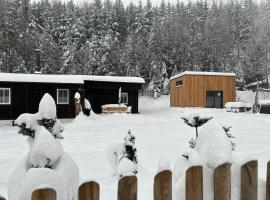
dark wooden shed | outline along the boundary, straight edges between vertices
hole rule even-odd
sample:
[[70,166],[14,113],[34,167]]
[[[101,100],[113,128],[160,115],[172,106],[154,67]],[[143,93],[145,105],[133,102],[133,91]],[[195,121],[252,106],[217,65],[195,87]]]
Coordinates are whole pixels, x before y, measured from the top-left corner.
[[236,75],[233,73],[206,72],[201,72],[187,71],[180,74],[173,76],[170,80],[170,103],[171,107],[200,107],[219,108],[223,108],[226,102],[231,102],[235,101],[236,95]]
[[[75,113],[74,96],[76,92],[80,93],[82,98],[84,97],[90,101],[93,111],[97,113],[101,113],[101,105],[108,104],[118,103],[118,93],[120,86],[122,89],[123,95],[126,95],[127,102],[123,102],[132,107],[132,113],[138,113],[138,92],[142,87],[144,81],[142,78],[132,77],[121,77],[77,75],[56,75],[34,74],[1,73],[0,73],[0,120],[13,120],[23,113],[36,113],[38,110],[39,103],[42,97],[45,93],[49,93],[55,100],[57,108],[57,118],[75,118]],[[84,107],[83,100],[82,102],[82,107]]]

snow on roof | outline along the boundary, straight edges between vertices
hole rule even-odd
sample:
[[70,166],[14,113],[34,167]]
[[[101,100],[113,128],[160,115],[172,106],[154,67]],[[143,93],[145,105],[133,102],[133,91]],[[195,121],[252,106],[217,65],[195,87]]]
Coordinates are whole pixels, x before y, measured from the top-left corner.
[[0,82],[26,82],[47,83],[59,83],[80,84],[84,84],[84,81],[91,81],[112,82],[117,82],[134,83],[138,83],[142,84],[145,83],[144,79],[140,77],[130,77],[110,76],[102,76],[82,75],[65,75],[45,74],[32,74],[12,73],[0,73]]
[[268,81],[264,80],[263,81],[259,81],[251,83],[246,85],[246,88],[253,86],[257,86],[258,83],[259,85],[263,83],[266,83]]
[[184,72],[173,76],[169,79],[171,80],[181,77],[185,75],[195,75],[210,76],[236,76],[236,74],[234,73],[218,72],[208,72],[192,71],[186,71]]
[[258,100],[258,104],[261,105],[270,105],[270,99],[266,99],[268,100]]

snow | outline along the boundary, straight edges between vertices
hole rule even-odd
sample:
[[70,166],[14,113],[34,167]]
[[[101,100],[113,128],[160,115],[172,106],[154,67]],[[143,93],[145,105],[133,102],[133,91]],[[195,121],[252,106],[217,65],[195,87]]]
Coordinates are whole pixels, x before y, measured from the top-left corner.
[[45,93],[41,100],[39,104],[38,117],[40,120],[43,119],[51,119],[55,120],[56,118],[56,105],[54,100],[51,95],[50,95],[47,93]]
[[244,107],[245,108],[246,107],[246,103],[244,102],[228,102],[225,104],[225,108],[237,108]]
[[91,106],[90,102],[86,99],[84,99],[85,103],[85,109],[91,110]]
[[260,105],[270,105],[270,99],[266,99],[268,100],[259,100],[258,103]]
[[158,164],[158,169],[157,173],[159,173],[163,171],[170,170],[171,170],[170,164],[168,160],[164,155],[160,160]]
[[89,81],[110,82],[116,82],[131,83],[135,83],[144,84],[145,82],[143,78],[139,77],[135,77],[113,76],[106,76],[84,75],[66,75],[44,74],[32,74],[12,73],[0,73],[0,82],[24,82],[45,83],[59,83],[80,84],[84,84],[84,81]]
[[[174,197],[178,194],[180,195],[174,200],[183,200],[185,179],[185,170],[189,165],[187,159],[181,156],[187,150],[194,163],[201,163],[195,150],[190,150],[188,141],[194,136],[195,132],[194,128],[187,126],[181,118],[184,113],[195,112],[214,117],[209,122],[199,129],[199,138],[207,127],[205,126],[213,120],[219,124],[227,124],[232,126],[233,133],[237,147],[233,152],[232,163],[232,200],[236,200],[240,199],[239,195],[240,181],[240,167],[243,161],[256,158],[259,162],[259,200],[264,200],[263,196],[265,193],[265,181],[267,161],[270,160],[270,149],[269,145],[270,137],[269,133],[270,129],[266,124],[270,124],[270,115],[264,114],[240,113],[233,113],[227,112],[223,109],[181,108],[169,108],[169,96],[163,96],[155,100],[149,97],[140,97],[139,100],[140,115],[130,115],[122,113],[116,113],[109,115],[92,115],[88,117],[80,115],[73,121],[64,124],[65,130],[64,134],[65,139],[61,141],[66,153],[70,155],[75,161],[79,168],[80,172],[79,183],[83,183],[86,180],[94,180],[100,184],[100,200],[117,199],[117,189],[118,177],[113,176],[113,170],[107,159],[107,151],[110,145],[117,143],[122,143],[128,129],[132,130],[136,137],[136,145],[139,164],[138,176],[138,199],[153,199],[153,182],[161,156],[165,156],[168,160],[173,169],[173,185]],[[8,181],[18,162],[28,152],[28,147],[25,141],[26,137],[17,135],[18,127],[4,126],[0,126],[0,195],[7,197]],[[205,195],[209,195],[207,199],[212,199],[210,187],[212,187],[212,168],[206,168],[204,178],[206,185],[204,191]],[[58,174],[57,177],[61,183],[62,175]],[[56,172],[52,172],[48,174],[48,179]],[[210,165],[217,165],[221,160],[218,162],[210,163]],[[45,178],[46,171],[40,176]],[[56,188],[62,186],[54,183]],[[41,180],[35,178],[36,183]],[[45,182],[48,186],[52,183]],[[226,157],[222,160],[228,160]],[[63,176],[69,177],[68,174]],[[211,136],[214,134],[210,132]]]
[[232,163],[232,150],[231,143],[226,134],[222,128],[215,120],[211,120],[203,126],[202,130],[200,131],[199,136],[196,142],[196,145],[195,150],[202,156],[202,160],[206,163],[208,167],[213,169],[222,164],[226,162]]
[[80,99],[80,93],[76,92],[74,96],[74,99]]
[[120,160],[119,165],[117,168],[117,175],[118,173],[119,177],[130,176],[135,175],[136,170],[137,172],[137,167],[135,163],[134,163],[130,160],[125,157],[124,157]]
[[170,80],[171,80],[187,75],[196,75],[211,76],[236,76],[236,74],[234,73],[217,72],[208,72],[192,71],[185,71],[185,72],[178,74],[175,75],[170,78]]
[[102,107],[103,109],[108,108],[113,108],[111,107],[115,108],[119,108],[117,107],[122,108],[127,108],[127,105],[123,104],[104,104],[106,105],[102,105]]

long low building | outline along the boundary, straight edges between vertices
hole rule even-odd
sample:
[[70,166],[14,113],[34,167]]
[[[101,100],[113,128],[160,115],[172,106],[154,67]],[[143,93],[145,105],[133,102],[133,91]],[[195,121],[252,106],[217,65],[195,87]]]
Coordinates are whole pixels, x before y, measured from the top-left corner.
[[[101,113],[101,107],[105,104],[117,104],[119,97],[119,89],[121,86],[121,103],[125,104],[132,107],[131,113],[138,113],[138,93],[142,88],[142,86],[145,82],[143,78],[137,77],[102,76],[82,75],[61,75],[39,74],[0,73],[0,120],[13,120],[23,113],[37,113],[39,102],[45,93],[49,93],[55,100],[57,108],[57,118],[75,118],[75,111],[74,96],[76,92],[80,93],[82,99],[84,98],[88,99],[91,104],[92,108],[95,113]],[[83,108],[84,106],[84,101],[81,101]]]
[[171,107],[198,107],[219,108],[223,108],[226,102],[231,102],[235,101],[236,95],[236,75],[233,73],[207,72],[201,72],[187,71],[180,74],[171,77],[170,82],[170,103]]

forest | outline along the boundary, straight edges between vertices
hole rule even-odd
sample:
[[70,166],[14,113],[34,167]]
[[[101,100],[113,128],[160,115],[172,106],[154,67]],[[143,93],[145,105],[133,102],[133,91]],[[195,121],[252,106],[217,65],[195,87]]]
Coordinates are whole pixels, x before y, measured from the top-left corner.
[[173,4],[163,0],[160,5],[156,6],[149,0],[144,5],[141,1],[137,4],[131,2],[125,6],[121,0],[102,0],[86,1],[78,5],[71,0],[64,2],[57,0],[42,0],[34,2],[27,0],[0,0],[0,72],[10,72],[60,74],[77,74],[142,76],[151,87],[163,85],[173,75],[186,70],[232,72],[237,74],[238,79],[248,83],[268,77],[268,68],[270,61],[270,0],[261,3],[257,3],[251,0],[232,0],[225,3],[221,1],[198,0],[185,3],[177,2]]

